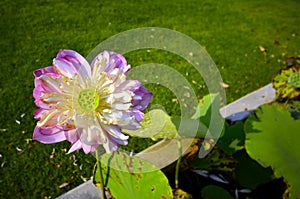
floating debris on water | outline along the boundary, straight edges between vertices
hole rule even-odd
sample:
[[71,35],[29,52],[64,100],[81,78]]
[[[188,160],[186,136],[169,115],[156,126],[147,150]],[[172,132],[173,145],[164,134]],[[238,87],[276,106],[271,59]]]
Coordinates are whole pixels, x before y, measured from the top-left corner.
[[230,184],[229,183],[221,174],[218,175],[213,174],[209,175],[209,177],[210,178],[215,181],[226,184]]

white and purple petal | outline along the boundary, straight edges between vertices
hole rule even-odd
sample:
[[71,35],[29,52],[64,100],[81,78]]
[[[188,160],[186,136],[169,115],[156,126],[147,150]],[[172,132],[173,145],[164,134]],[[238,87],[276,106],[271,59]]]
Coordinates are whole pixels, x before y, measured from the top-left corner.
[[71,130],[67,130],[63,131],[65,132],[66,141],[67,139],[70,143],[71,141],[71,144],[75,144],[79,139],[79,136],[77,130],[78,129],[69,129]]
[[60,50],[56,57],[53,61],[53,64],[54,70],[63,75],[71,79],[75,78],[75,74],[79,74],[83,82],[87,79],[91,78],[91,68],[90,66],[84,57],[83,57],[78,53],[72,50]]
[[144,110],[148,105],[152,97],[152,93],[148,91],[145,87],[143,87],[139,81],[135,80],[127,80],[120,84],[116,90],[116,92],[118,92],[131,91],[133,96],[131,101],[132,105],[133,108],[139,110]]
[[61,113],[62,112],[56,109],[50,109],[52,110],[44,111],[43,113],[40,118],[41,119],[37,122],[37,126],[39,127],[48,128],[55,127],[57,124],[57,119]]
[[37,126],[36,126],[34,130],[33,137],[32,139],[40,142],[46,144],[50,144],[60,142],[66,140],[65,133],[64,131],[56,127],[48,128],[41,128]]
[[39,77],[43,75],[49,76],[53,78],[57,78],[61,75],[57,73],[56,73],[53,68],[53,66],[49,66],[47,67],[35,70],[33,73],[34,75],[34,77]]
[[137,122],[141,122],[142,121],[144,117],[144,113],[138,110],[132,110],[131,113],[132,117],[133,115],[134,117]]
[[126,59],[121,55],[114,52],[107,51],[103,51],[103,52],[96,56],[92,62],[91,65],[94,71],[94,68],[97,68],[98,72],[97,70],[98,73],[103,72],[110,74],[115,68],[120,69],[123,74],[127,74],[125,73],[130,69],[130,65],[128,65]]
[[147,90],[147,89],[142,86],[139,87],[139,88],[134,91],[135,96],[134,97],[132,102],[133,106],[134,109],[141,110],[141,111],[145,109],[148,105],[152,97],[152,93]]
[[77,150],[80,150],[82,147],[82,142],[78,139],[77,141],[73,143],[71,148],[69,150],[67,154],[69,154]]
[[60,94],[62,94],[62,92],[59,86],[59,83],[58,78],[60,77],[54,78],[50,76],[43,75],[39,77],[36,77],[35,80],[35,87],[34,92],[35,96],[33,97],[38,97],[38,94],[42,92],[46,93],[48,92],[52,92]]
[[128,140],[126,139],[120,139],[110,135],[108,135],[107,138],[107,142],[103,144],[103,146],[106,151],[106,153],[111,153],[109,152],[116,151],[118,149],[119,145],[126,145],[128,144]]

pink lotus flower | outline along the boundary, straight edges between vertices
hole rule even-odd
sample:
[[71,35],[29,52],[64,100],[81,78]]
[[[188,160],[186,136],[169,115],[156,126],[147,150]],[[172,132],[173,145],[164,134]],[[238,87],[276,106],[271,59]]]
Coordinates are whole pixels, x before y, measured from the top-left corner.
[[99,146],[103,146],[107,153],[116,150],[119,145],[126,145],[128,142],[128,137],[121,132],[121,128],[134,130],[140,127],[139,123],[143,118],[144,114],[141,111],[147,107],[152,96],[153,95],[136,80],[126,80],[126,73],[130,68],[125,59],[122,55],[112,52],[105,51],[96,56],[90,65],[81,55],[74,51],[70,50],[61,50],[53,61],[53,65],[45,68],[39,69],[34,72],[35,80],[35,87],[33,93],[35,99],[35,103],[38,108],[34,114],[35,119],[39,120],[34,130],[33,139],[48,144],[55,143],[67,140],[72,144],[69,153],[82,148],[85,153],[94,152]]

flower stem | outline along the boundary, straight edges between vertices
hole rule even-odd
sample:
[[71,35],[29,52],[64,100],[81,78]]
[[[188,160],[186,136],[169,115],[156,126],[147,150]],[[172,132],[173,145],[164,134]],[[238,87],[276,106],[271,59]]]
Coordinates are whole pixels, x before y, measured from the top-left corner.
[[178,189],[179,180],[178,179],[180,167],[180,165],[182,157],[182,145],[180,137],[177,141],[179,153],[179,155],[176,166],[175,175],[175,189]]
[[102,199],[106,199],[106,196],[104,186],[104,182],[102,172],[101,164],[98,152],[98,150],[95,151],[95,152],[97,164],[97,168],[99,172],[98,172],[100,176],[99,177],[100,183],[100,187],[101,191]]

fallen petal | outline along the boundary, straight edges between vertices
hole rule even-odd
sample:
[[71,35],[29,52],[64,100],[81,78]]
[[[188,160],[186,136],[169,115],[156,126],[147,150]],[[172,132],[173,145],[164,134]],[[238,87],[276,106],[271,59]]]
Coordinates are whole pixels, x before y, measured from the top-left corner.
[[220,83],[220,84],[222,88],[228,88],[229,86],[230,85],[223,82]]
[[60,185],[59,184],[59,188],[63,188],[69,185],[69,183],[65,182],[67,183],[64,183]]

